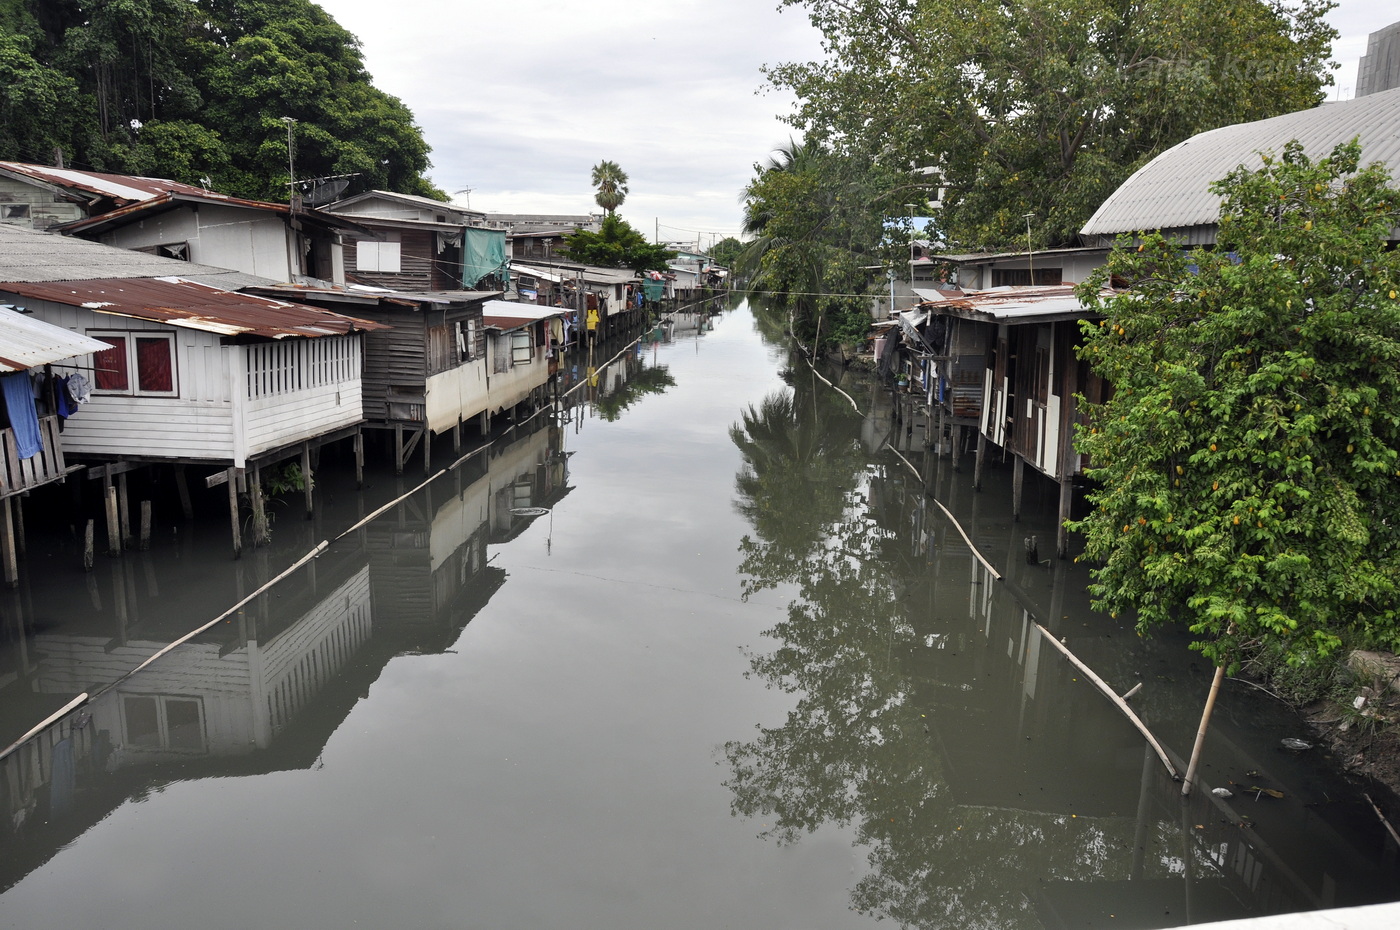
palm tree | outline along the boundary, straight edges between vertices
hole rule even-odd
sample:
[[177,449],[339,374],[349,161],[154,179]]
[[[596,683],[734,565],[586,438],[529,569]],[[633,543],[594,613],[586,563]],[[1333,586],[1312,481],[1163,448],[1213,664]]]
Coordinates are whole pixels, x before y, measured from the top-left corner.
[[623,203],[628,192],[628,176],[616,162],[604,160],[592,167],[592,183],[597,189],[594,201],[611,215]]

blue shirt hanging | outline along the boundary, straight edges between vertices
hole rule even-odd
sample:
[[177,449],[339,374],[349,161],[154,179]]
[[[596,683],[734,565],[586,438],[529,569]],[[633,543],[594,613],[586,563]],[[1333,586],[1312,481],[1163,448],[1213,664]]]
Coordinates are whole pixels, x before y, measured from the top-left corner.
[[41,452],[43,447],[37,414],[28,373],[21,371],[0,378],[0,382],[16,444],[16,453],[20,459],[28,459]]

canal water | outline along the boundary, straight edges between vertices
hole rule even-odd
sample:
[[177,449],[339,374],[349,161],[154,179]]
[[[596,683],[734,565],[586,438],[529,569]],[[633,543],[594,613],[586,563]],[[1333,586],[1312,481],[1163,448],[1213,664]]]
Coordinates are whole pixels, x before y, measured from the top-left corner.
[[[0,595],[0,742],[5,745],[82,694],[87,701],[0,761],[0,927],[867,928],[880,919],[917,928],[1166,927],[1237,916],[1377,901],[1397,896],[1396,852],[1363,799],[1321,752],[1282,749],[1301,724],[1267,695],[1228,684],[1207,743],[1202,787],[1188,803],[1141,736],[1036,628],[1042,624],[1121,692],[1141,682],[1134,704],[1178,764],[1188,750],[1210,672],[1170,634],[1147,640],[1087,607],[1083,569],[1060,559],[1026,564],[1025,536],[1053,555],[1055,490],[1030,479],[1020,521],[1010,514],[1010,465],[994,461],[982,493],[970,488],[970,455],[926,453],[922,428],[896,416],[888,394],[855,373],[832,375],[844,396],[780,344],[781,328],[741,305],[715,317],[680,314],[611,361],[573,359],[561,403],[468,448],[397,476],[381,466],[357,489],[349,463],[328,452],[317,472],[313,518],[293,491],[274,507],[273,542],[232,561],[217,488],[189,524],[169,515],[168,488],[136,489],[159,499],[152,547],[82,569],[71,523],[81,507],[60,493],[28,503],[29,548],[20,589]],[[1003,579],[980,563],[937,502],[946,506]]]

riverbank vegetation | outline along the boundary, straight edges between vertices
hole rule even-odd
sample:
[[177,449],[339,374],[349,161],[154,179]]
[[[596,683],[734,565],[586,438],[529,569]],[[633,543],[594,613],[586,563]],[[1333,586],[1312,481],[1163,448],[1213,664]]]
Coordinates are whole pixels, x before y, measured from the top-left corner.
[[[1395,651],[1400,645],[1400,501],[1393,492],[1400,473],[1400,256],[1387,244],[1400,219],[1400,194],[1381,165],[1359,166],[1360,144],[1354,141],[1313,162],[1292,142],[1255,172],[1240,167],[1211,188],[1223,198],[1217,246],[1188,252],[1159,235],[1122,241],[1079,295],[1104,318],[1085,324],[1081,357],[1116,388],[1109,400],[1087,408],[1077,446],[1090,457],[1090,513],[1071,526],[1086,537],[1085,557],[1097,561],[1091,592],[1099,609],[1134,613],[1140,633],[1178,620],[1190,626],[1196,648],[1220,668],[1253,667],[1302,704],[1329,697],[1352,706],[1367,686],[1339,660],[1353,649]],[[1100,289],[1112,278],[1129,289],[1107,298]]]

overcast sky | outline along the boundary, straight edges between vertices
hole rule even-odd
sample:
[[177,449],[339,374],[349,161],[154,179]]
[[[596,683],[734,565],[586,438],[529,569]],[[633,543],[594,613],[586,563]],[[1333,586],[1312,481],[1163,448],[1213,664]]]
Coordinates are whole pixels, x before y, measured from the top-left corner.
[[[401,99],[412,110],[432,149],[431,179],[446,192],[471,189],[455,198],[487,212],[596,212],[589,180],[590,166],[605,158],[616,162],[630,175],[630,192],[619,214],[650,236],[659,218],[662,239],[706,242],[739,231],[739,192],[752,175],[752,166],[790,134],[777,117],[790,111],[791,97],[763,90],[762,64],[820,57],[819,37],[799,10],[777,11],[777,0],[537,0],[516,3],[467,0],[317,0],[339,23],[360,38],[368,68],[377,86]],[[1367,34],[1400,18],[1392,0],[1344,0],[1328,17],[1341,34],[1333,54],[1340,64],[1333,95],[1350,98]]]

